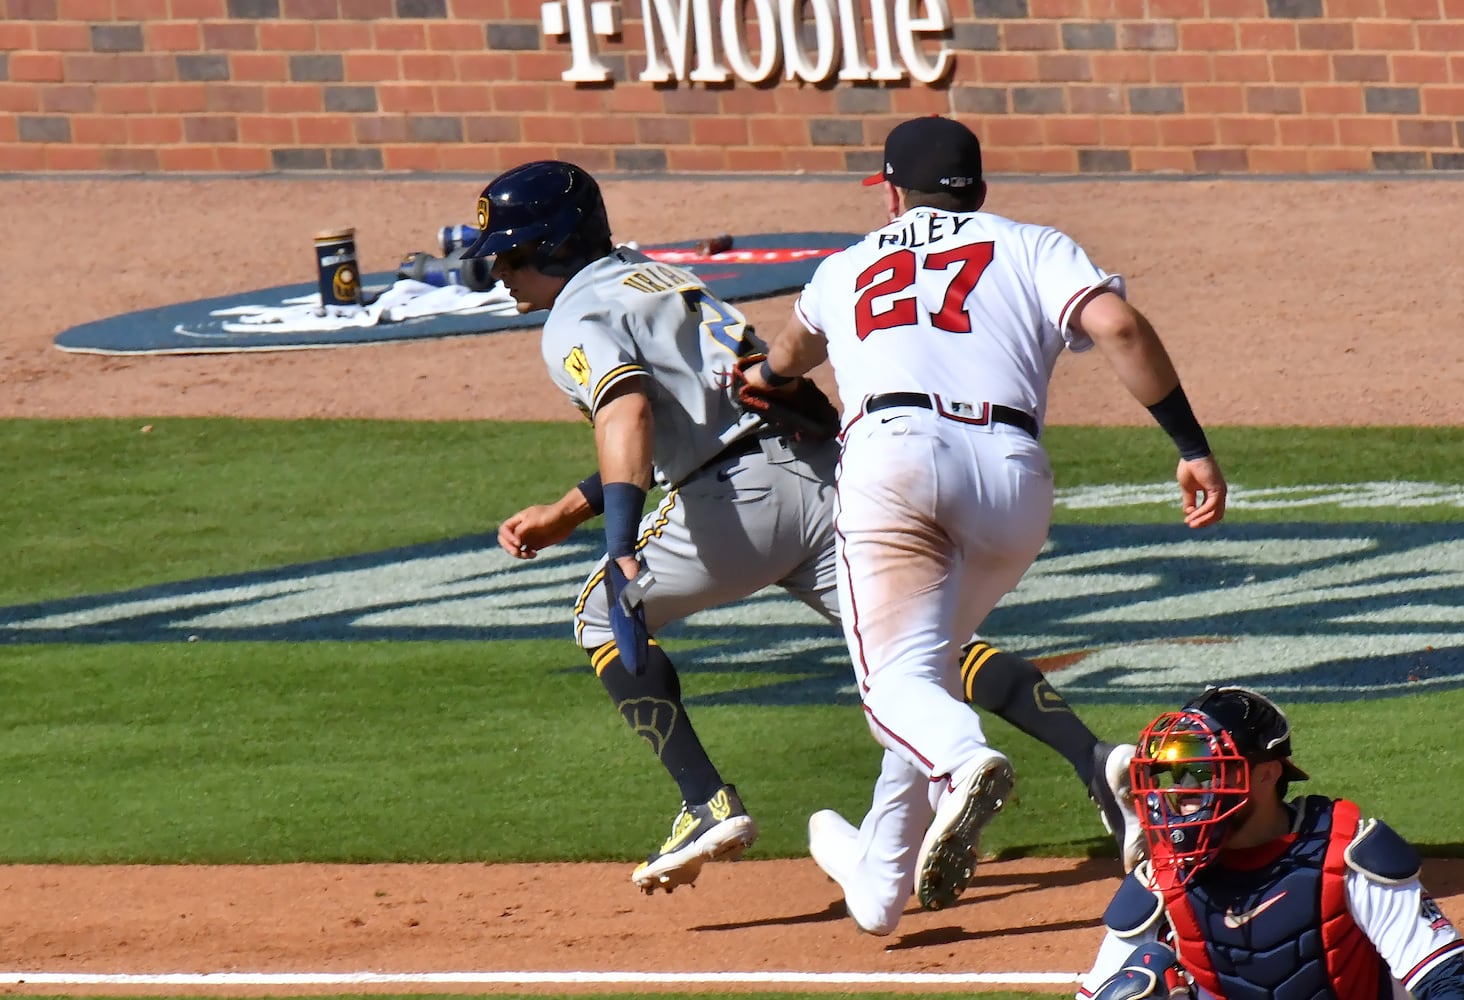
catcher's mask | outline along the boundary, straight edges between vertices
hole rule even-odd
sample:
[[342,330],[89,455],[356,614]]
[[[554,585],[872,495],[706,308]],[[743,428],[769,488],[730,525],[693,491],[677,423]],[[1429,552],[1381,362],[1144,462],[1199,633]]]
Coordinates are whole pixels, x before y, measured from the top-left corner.
[[1178,711],[1162,714],[1143,731],[1131,768],[1135,804],[1149,845],[1152,868],[1161,884],[1184,884],[1218,855],[1250,797],[1251,764],[1275,759],[1283,764],[1282,791],[1287,781],[1307,779],[1306,773],[1290,762],[1290,724],[1279,708],[1259,693],[1238,687],[1212,687]]
[[545,273],[566,278],[613,250],[608,220],[598,184],[588,172],[569,162],[546,160],[527,163],[504,172],[486,186],[478,199],[477,223],[482,235],[463,253],[465,258],[517,254],[516,266],[530,265]]

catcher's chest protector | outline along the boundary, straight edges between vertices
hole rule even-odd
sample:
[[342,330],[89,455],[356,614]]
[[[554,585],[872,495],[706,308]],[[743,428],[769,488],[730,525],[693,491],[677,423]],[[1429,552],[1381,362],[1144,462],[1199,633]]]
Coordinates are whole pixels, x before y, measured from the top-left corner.
[[1382,1000],[1393,996],[1387,970],[1375,948],[1349,915],[1346,898],[1344,853],[1358,829],[1359,811],[1353,803],[1310,795],[1301,801],[1301,815],[1293,840],[1278,857],[1251,871],[1213,865],[1184,888],[1165,892],[1165,906],[1175,933],[1179,959],[1201,987],[1222,1000]]

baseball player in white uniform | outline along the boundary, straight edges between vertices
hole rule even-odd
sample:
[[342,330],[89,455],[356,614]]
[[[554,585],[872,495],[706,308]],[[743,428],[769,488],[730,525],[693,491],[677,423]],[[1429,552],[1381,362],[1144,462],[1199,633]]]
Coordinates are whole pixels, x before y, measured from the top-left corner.
[[[593,568],[574,606],[574,635],[623,718],[648,744],[681,790],[682,804],[666,840],[631,874],[633,883],[648,892],[692,883],[706,860],[737,857],[756,837],[756,828],[735,787],[725,781],[690,724],[675,667],[651,636],[667,623],[778,584],[832,622],[839,621],[833,525],[835,441],[788,441],[734,402],[729,374],[738,358],[766,350],[739,310],[712,294],[694,274],[613,244],[598,184],[581,167],[558,161],[538,161],[509,170],[490,183],[479,200],[479,237],[465,256],[494,255],[492,270],[525,310],[549,308],[540,346],[551,377],[594,426],[600,469],[552,503],[529,506],[502,522],[499,544],[513,556],[529,560],[591,518],[604,514],[607,556]],[[1127,869],[1136,863],[1140,832],[1125,790],[1131,746],[1100,742],[1026,659],[974,640],[961,654],[970,700],[1046,742],[1070,761],[1120,844]],[[667,490],[661,503],[641,517],[647,490],[654,483]]]
[[1124,384],[1172,437],[1182,453],[1177,472],[1186,523],[1198,529],[1224,515],[1225,481],[1156,332],[1125,300],[1123,280],[1096,267],[1077,244],[1058,231],[985,213],[979,141],[966,127],[948,118],[928,117],[903,122],[888,135],[882,175],[892,222],[824,261],[797,300],[792,318],[749,381],[774,386],[828,359],[838,383],[845,426],[837,486],[838,587],[845,631],[869,728],[885,751],[870,810],[857,829],[831,810],[815,813],[809,824],[811,854],[843,890],[850,915],[866,932],[892,932],[913,889],[923,906],[937,910],[955,900],[971,880],[980,831],[1009,798],[1015,780],[1008,758],[987,744],[979,718],[964,706],[952,645],[973,632],[1034,561],[1048,534],[1053,478],[1040,438],[1049,380],[1063,348],[1080,351],[1096,345]]
[[1419,880],[1420,856],[1400,835],[1347,800],[1312,794],[1285,800],[1291,783],[1309,778],[1291,759],[1290,723],[1275,704],[1255,691],[1234,686],[1210,688],[1176,712],[1163,713],[1145,729],[1133,762],[1133,786],[1142,799],[1141,823],[1153,854],[1123,881],[1103,916],[1107,931],[1094,965],[1077,994],[1079,1000],[1136,1000],[1153,997],[1246,1000],[1308,998],[1464,1000],[1464,941]]

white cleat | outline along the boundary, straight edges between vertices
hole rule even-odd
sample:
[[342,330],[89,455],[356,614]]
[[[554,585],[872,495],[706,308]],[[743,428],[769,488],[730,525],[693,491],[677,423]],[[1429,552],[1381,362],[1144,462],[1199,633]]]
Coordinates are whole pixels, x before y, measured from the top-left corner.
[[1130,771],[1130,766],[1137,747],[1132,744],[1111,744],[1099,742],[1094,753],[1095,774],[1089,791],[1090,797],[1098,806],[1104,826],[1118,842],[1125,872],[1131,872],[1147,855],[1147,845],[1133,799]]
[[899,921],[900,913],[898,907],[891,917],[886,909],[879,906],[862,887],[858,877],[856,853],[858,830],[834,810],[821,810],[810,817],[808,827],[810,854],[827,876],[841,887],[848,914],[860,930],[871,935],[882,936],[892,933]]
[[974,875],[981,831],[1004,806],[1014,788],[1014,773],[1007,758],[993,752],[993,756],[960,780],[942,800],[921,846],[916,867],[916,894],[924,909],[938,910],[953,904],[969,885]]

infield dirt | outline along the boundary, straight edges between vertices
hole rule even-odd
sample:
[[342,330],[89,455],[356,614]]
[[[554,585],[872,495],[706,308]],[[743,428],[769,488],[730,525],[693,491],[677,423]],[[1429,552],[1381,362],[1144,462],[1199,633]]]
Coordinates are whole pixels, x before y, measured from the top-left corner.
[[[985,865],[961,905],[935,914],[912,910],[893,938],[862,937],[842,914],[837,892],[808,859],[709,866],[698,887],[647,900],[628,883],[629,865],[457,866],[83,867],[8,866],[3,872],[5,969],[39,972],[389,971],[497,970],[1073,972],[1087,967],[1100,936],[1098,918],[1120,872],[1115,861],[1017,861]],[[60,353],[51,339],[64,328],[120,312],[313,279],[312,233],[332,225],[354,225],[363,269],[389,270],[405,251],[431,249],[438,226],[469,220],[482,180],[127,180],[79,178],[0,181],[7,208],[11,317],[0,343],[1,417],[193,416],[579,420],[542,371],[535,331],[397,344],[266,354],[118,358]],[[1131,299],[1156,322],[1202,419],[1213,425],[1464,425],[1464,184],[1430,180],[1022,182],[993,180],[989,211],[1056,226],[1077,238],[1101,266],[1128,276]],[[851,181],[804,180],[606,181],[605,192],[617,238],[645,243],[772,231],[863,231],[881,224],[879,197]],[[1146,424],[1149,419],[1091,354],[1061,360],[1047,417],[1052,424]],[[1456,920],[1464,914],[1464,865],[1430,860],[1424,876]],[[745,304],[744,311],[768,335],[785,322],[791,295]],[[6,992],[198,992],[197,988],[0,985]],[[765,822],[803,823],[805,817],[759,817]]]

